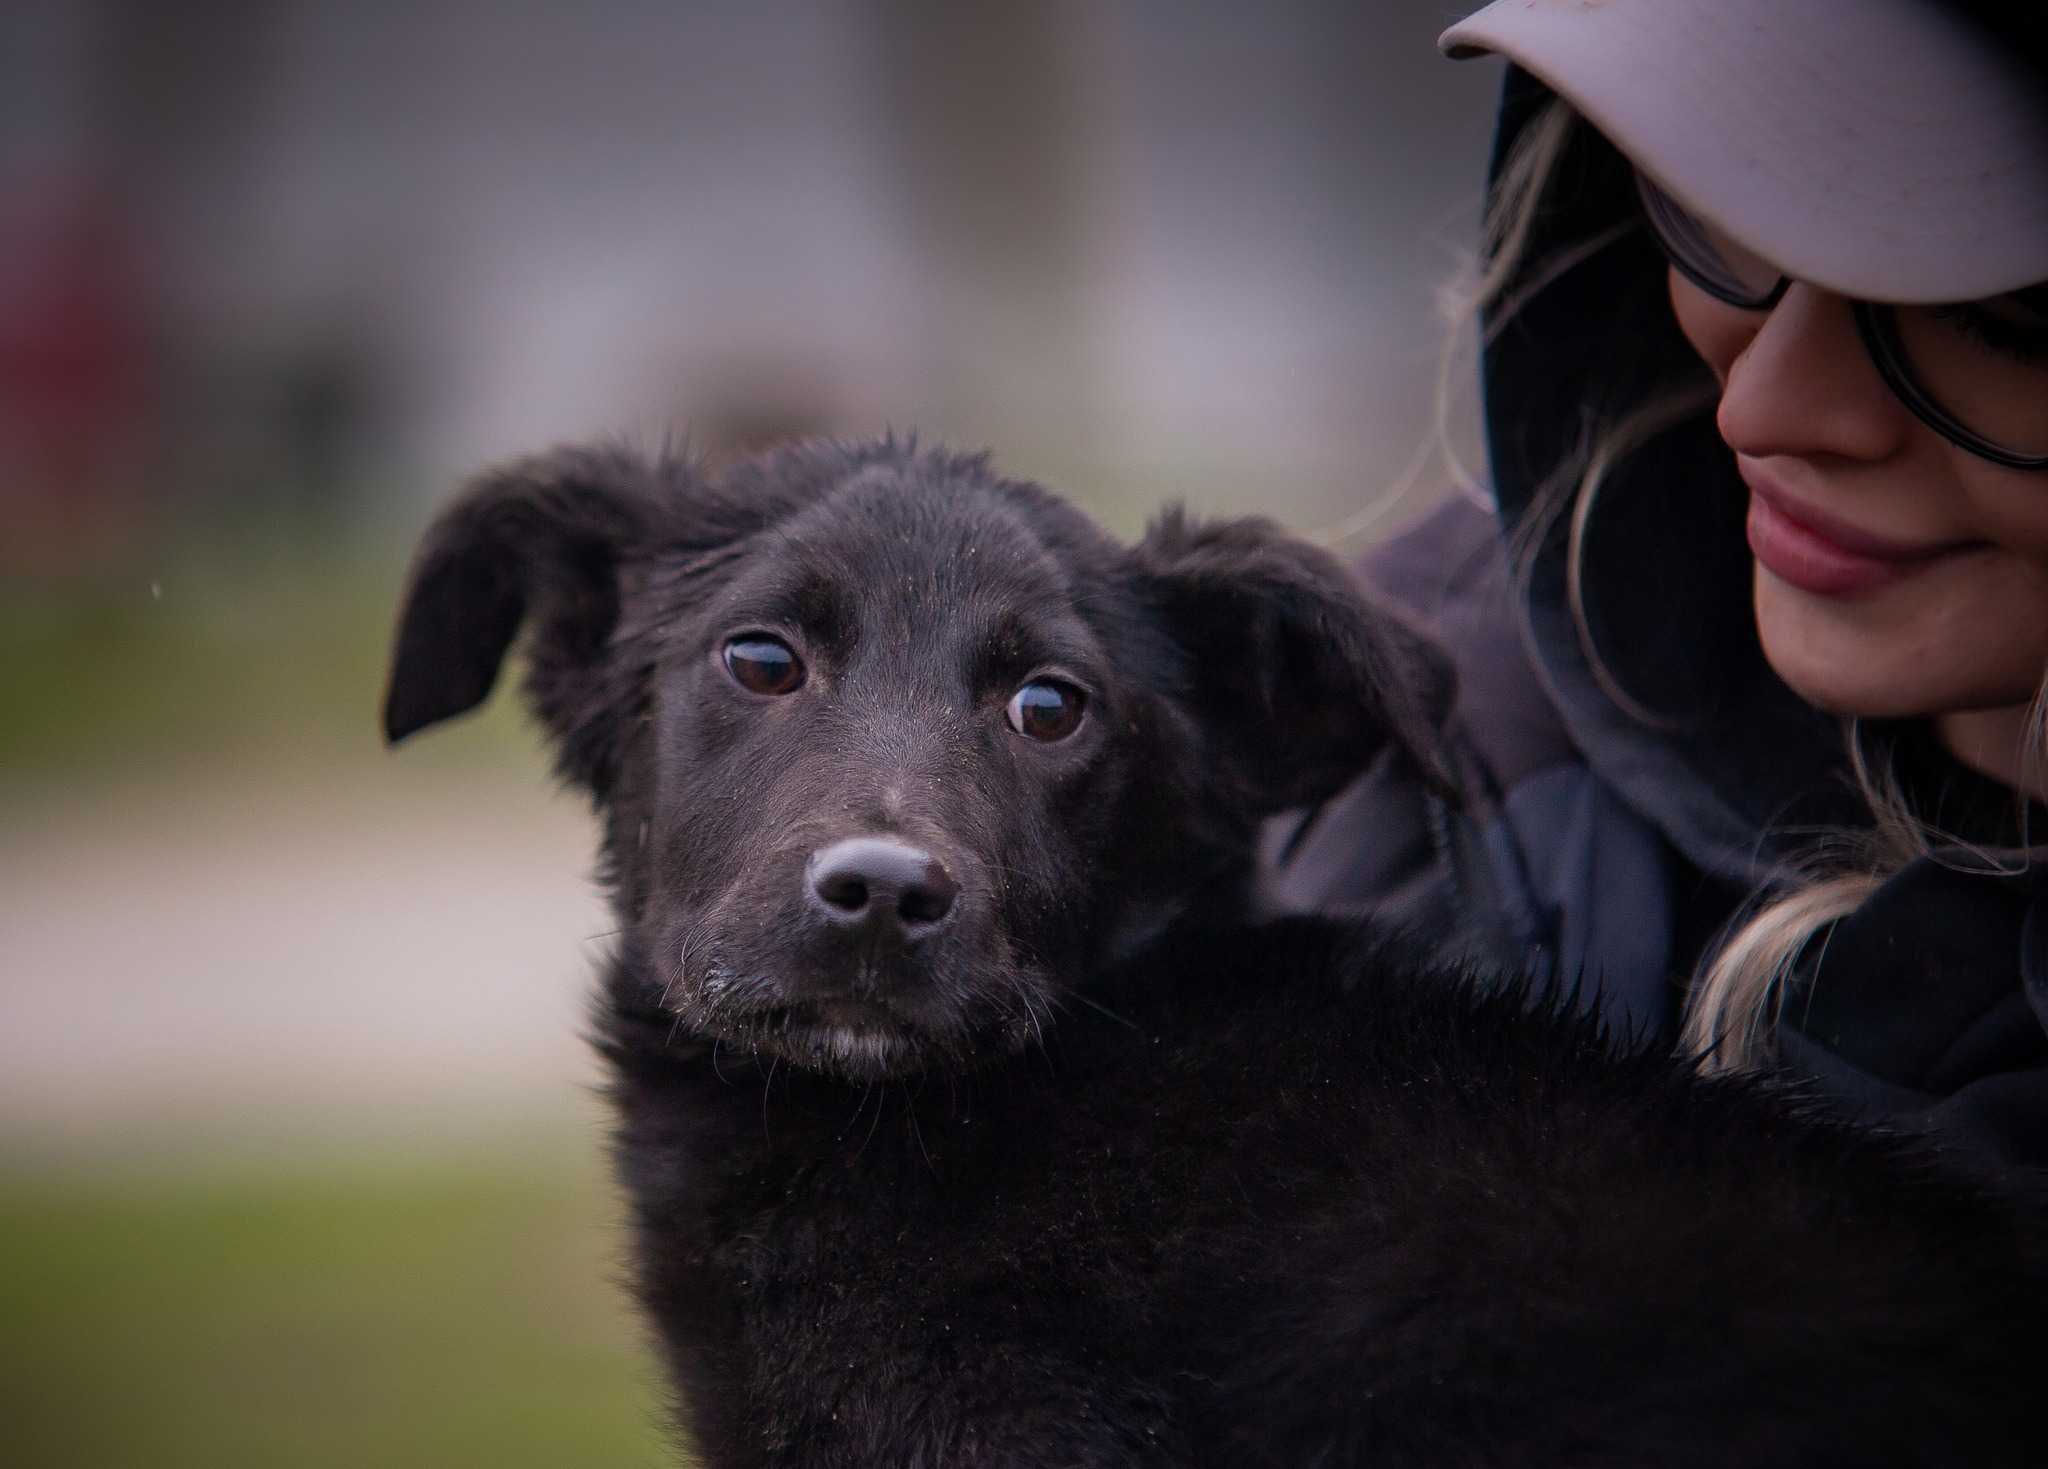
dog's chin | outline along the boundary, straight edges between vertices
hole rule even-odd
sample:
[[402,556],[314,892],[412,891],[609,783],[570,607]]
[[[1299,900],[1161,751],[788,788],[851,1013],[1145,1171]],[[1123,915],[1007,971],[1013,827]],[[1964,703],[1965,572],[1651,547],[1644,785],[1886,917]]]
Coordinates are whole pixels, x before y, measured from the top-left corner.
[[923,1071],[937,1049],[921,1030],[882,1007],[851,1000],[817,1000],[772,1011],[742,1027],[754,1050],[806,1069],[861,1082],[879,1082]]
[[982,1069],[1042,1043],[1053,1016],[1046,981],[1036,969],[1005,968],[1006,982],[993,986],[986,977],[997,966],[985,963],[979,973],[951,970],[895,973],[871,962],[843,972],[813,961],[791,967],[736,960],[731,946],[707,946],[705,968],[693,974],[650,975],[679,1033],[716,1045],[724,1055],[738,1054],[863,1084]]
[[831,1001],[793,1011],[786,1026],[767,1034],[766,1046],[791,1064],[861,1082],[891,1080],[921,1073],[949,1055],[951,1048],[935,1045],[931,1039],[901,1021],[846,1002]]
[[877,1005],[846,999],[828,999],[779,1007],[743,1016],[725,1016],[705,1029],[713,1037],[748,1054],[849,1081],[867,1083],[907,1079],[928,1072],[962,1072],[1020,1049],[1025,1037],[1009,1035],[1007,1028],[936,1030]]

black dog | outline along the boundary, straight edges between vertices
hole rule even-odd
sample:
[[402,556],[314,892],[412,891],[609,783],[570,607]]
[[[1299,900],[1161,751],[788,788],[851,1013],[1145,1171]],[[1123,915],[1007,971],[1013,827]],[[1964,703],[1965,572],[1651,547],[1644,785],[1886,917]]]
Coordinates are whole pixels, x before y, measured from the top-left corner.
[[637,1281],[708,1465],[2017,1464],[2041,1453],[2033,1356],[2048,1299],[2031,1225],[1906,1147],[1821,1120],[1759,1082],[1702,1081],[1674,1062],[1612,1043],[1568,1004],[1434,964],[1384,937],[1331,921],[1250,919],[1247,886],[1255,828],[1267,813],[1322,797],[1389,741],[1427,769],[1431,710],[1448,691],[1423,643],[1365,605],[1336,563],[1255,520],[1200,525],[1170,513],[1127,550],[1055,498],[969,459],[892,444],[794,447],[711,477],[606,451],[563,451],[486,476],[429,534],[402,617],[386,719],[393,740],[479,703],[521,624],[529,625],[530,695],[568,778],[596,799],[622,936],[598,1008],[637,1240]]

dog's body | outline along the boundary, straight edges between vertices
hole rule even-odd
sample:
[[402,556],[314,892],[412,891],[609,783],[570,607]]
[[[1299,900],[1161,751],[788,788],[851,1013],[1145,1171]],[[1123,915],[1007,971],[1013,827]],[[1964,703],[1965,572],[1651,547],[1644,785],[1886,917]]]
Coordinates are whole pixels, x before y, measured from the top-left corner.
[[1428,767],[1429,706],[1445,694],[1423,645],[1364,606],[1334,563],[1254,522],[1196,527],[1170,516],[1126,551],[1058,501],[969,461],[890,444],[788,450],[713,481],[612,455],[564,454],[494,475],[445,518],[423,551],[400,634],[387,726],[395,738],[480,701],[520,621],[533,623],[531,693],[569,776],[598,799],[622,935],[599,1002],[598,1039],[614,1070],[620,1171],[633,1206],[637,1281],[709,1465],[2016,1463],[2035,1407],[2028,1354],[2048,1293],[2028,1219],[1941,1172],[1926,1155],[1825,1120],[1756,1082],[1702,1081],[1668,1060],[1615,1045],[1569,1005],[1445,968],[1381,934],[1311,918],[1254,923],[1245,904],[1253,830],[1267,812],[1324,794],[1388,740]]
[[[1790,1121],[1790,1108],[1747,1087],[1694,1085],[1657,1057],[1620,1061],[1582,1017],[1475,998],[1456,977],[1385,951],[1340,925],[1297,921],[1186,937],[1108,979],[1099,996],[1119,1019],[1076,1006],[1038,1054],[970,1074],[874,1088],[664,1040],[671,1022],[625,998],[607,1026],[620,1079],[620,1158],[635,1209],[639,1278],[708,1464],[955,1465],[1933,1464],[2018,1462],[2030,1393],[2025,1342],[2039,1324],[2014,1296],[2012,1223],[1838,1128]],[[645,993],[628,959],[613,974],[614,997]]]

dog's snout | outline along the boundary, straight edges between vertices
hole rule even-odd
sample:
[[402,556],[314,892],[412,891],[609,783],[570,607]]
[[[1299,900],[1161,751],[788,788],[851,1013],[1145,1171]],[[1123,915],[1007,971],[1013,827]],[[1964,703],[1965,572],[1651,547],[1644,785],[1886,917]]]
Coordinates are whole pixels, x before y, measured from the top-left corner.
[[813,854],[807,868],[810,893],[825,915],[836,924],[898,928],[906,937],[916,937],[942,923],[952,911],[960,889],[944,865],[926,851],[887,838],[856,838],[839,841]]

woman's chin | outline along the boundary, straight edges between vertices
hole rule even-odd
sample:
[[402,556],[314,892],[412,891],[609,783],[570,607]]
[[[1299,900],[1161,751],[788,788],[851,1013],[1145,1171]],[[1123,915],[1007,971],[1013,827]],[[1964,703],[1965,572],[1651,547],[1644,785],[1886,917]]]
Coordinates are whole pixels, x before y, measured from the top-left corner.
[[1824,711],[1845,717],[1889,719],[1919,717],[1950,707],[1953,660],[1930,659],[1877,598],[1850,600],[1812,595],[1786,583],[1759,566],[1755,591],[1756,622],[1765,658],[1777,676],[1803,700]]

